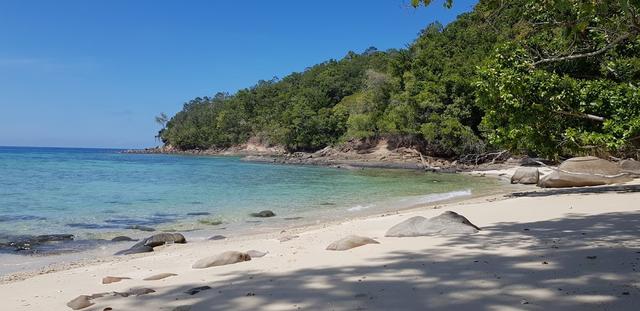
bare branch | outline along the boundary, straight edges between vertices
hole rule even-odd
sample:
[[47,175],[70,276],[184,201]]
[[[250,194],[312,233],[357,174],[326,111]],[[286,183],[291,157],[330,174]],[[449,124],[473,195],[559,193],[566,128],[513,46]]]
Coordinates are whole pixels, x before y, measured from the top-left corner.
[[629,39],[632,35],[632,33],[626,33],[617,38],[608,44],[604,47],[598,50],[592,52],[580,54],[576,54],[560,57],[542,59],[535,62],[533,64],[534,67],[542,64],[556,62],[571,60],[582,58],[591,57],[599,55],[614,47],[623,41]]
[[585,113],[581,113],[562,111],[554,111],[559,114],[577,117],[591,120],[600,122],[604,122],[605,118],[603,117]]

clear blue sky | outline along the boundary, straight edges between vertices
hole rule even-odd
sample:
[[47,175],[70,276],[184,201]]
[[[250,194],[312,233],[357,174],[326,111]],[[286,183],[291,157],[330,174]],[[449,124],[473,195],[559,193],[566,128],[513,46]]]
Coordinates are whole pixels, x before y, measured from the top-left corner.
[[341,59],[350,49],[359,53],[371,45],[381,50],[404,47],[413,40],[418,32],[432,21],[449,22],[457,15],[472,8],[474,0],[458,0],[452,10],[445,10],[439,0],[432,7],[415,10],[408,6],[409,0],[373,0],[275,1],[253,0],[240,1],[78,0],[42,1],[20,0],[0,0],[0,145],[31,146],[118,147],[144,147],[157,145],[153,138],[159,127],[154,122],[154,116],[161,112],[171,115],[180,110],[184,102],[198,96],[212,95],[219,91],[233,92],[253,84],[257,81],[287,74],[328,59]]

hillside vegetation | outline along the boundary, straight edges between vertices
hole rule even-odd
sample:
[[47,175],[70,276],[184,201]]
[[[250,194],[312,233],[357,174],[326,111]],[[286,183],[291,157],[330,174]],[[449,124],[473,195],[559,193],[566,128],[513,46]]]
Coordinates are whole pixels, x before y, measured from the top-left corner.
[[[350,52],[341,60],[330,60],[279,79],[264,81],[233,94],[219,93],[212,97],[197,98],[185,104],[182,110],[168,120],[158,135],[164,143],[180,149],[222,148],[244,143],[251,137],[268,144],[282,146],[291,151],[312,151],[349,141],[375,141],[384,137],[395,146],[414,147],[426,154],[452,158],[467,154],[506,149],[516,153],[555,158],[581,154],[636,156],[640,143],[640,94],[638,87],[640,76],[639,1],[519,0],[507,1],[487,0],[479,2],[473,11],[462,15],[446,26],[437,23],[428,25],[406,49],[380,51],[370,48],[361,53]],[[416,6],[430,1],[414,1]]]

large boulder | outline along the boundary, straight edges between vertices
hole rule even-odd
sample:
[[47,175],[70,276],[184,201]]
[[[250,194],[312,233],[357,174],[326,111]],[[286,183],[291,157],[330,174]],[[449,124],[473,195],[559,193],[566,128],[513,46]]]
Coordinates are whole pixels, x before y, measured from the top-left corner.
[[197,261],[192,265],[192,268],[197,269],[210,268],[208,267],[227,265],[251,260],[251,258],[248,254],[235,251],[228,251],[217,255],[204,258]]
[[516,170],[514,174],[511,178],[511,184],[537,184],[539,180],[539,172],[538,168],[532,167],[521,167]]
[[635,175],[640,175],[640,161],[637,161],[633,159],[626,159],[624,160],[623,160],[618,163],[621,170]]
[[379,242],[371,238],[353,235],[351,235],[344,238],[334,242],[329,245],[325,250],[330,250],[341,251],[350,249],[354,248],[368,244],[379,244]]
[[632,179],[629,174],[625,174],[619,166],[612,162],[595,157],[578,157],[566,160],[560,165],[556,171],[544,177],[538,182],[538,186],[544,188],[556,188],[573,187],[594,186],[627,182]]
[[451,211],[447,211],[440,215],[429,219],[419,216],[412,217],[394,226],[388,230],[385,236],[390,237],[411,237],[433,235],[471,234],[476,233],[480,230],[480,228],[471,223],[468,219],[463,216]]

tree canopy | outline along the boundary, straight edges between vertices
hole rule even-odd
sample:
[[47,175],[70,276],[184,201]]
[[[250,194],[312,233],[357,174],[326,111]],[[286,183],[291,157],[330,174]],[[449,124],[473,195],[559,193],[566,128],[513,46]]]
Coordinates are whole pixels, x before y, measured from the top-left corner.
[[[636,155],[640,141],[640,95],[637,84],[640,77],[639,0],[596,1],[576,0],[481,0],[471,12],[463,14],[447,26],[437,23],[427,25],[407,48],[382,51],[369,47],[361,53],[350,52],[339,60],[330,60],[284,77],[267,80],[233,94],[219,93],[213,97],[197,98],[185,104],[183,109],[169,120],[159,134],[163,142],[182,149],[224,147],[243,143],[253,136],[271,145],[281,145],[291,151],[310,151],[352,140],[372,140],[386,138],[398,146],[410,146],[432,155],[451,157],[493,149],[508,149],[517,153],[556,157],[584,154],[617,155]],[[414,6],[429,5],[431,0],[411,1]],[[443,1],[446,6],[454,5],[453,1]]]

